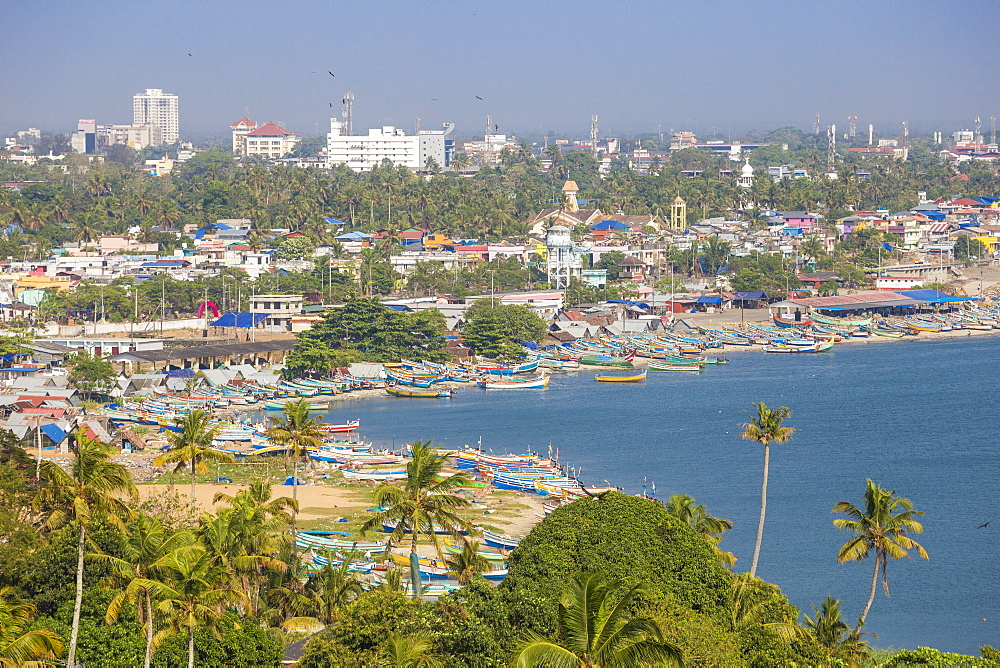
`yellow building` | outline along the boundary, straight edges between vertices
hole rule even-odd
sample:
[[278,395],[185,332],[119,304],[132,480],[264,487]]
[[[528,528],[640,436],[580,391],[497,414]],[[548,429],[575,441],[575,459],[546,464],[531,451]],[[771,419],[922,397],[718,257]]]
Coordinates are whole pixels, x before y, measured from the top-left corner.
[[425,250],[440,250],[444,245],[454,242],[451,238],[446,235],[438,233],[424,235],[421,242]]
[[70,289],[71,285],[71,278],[64,276],[53,277],[45,276],[26,276],[16,280],[14,284],[18,296],[23,290],[34,289],[54,289],[61,291]]

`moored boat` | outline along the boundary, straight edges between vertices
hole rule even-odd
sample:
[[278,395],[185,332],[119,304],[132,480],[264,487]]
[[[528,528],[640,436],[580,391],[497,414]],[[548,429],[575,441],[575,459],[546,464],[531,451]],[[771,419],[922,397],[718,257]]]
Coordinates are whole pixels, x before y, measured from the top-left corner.
[[598,382],[617,383],[637,383],[644,382],[646,379],[647,370],[643,370],[640,374],[626,376],[616,375],[595,375],[594,380]]

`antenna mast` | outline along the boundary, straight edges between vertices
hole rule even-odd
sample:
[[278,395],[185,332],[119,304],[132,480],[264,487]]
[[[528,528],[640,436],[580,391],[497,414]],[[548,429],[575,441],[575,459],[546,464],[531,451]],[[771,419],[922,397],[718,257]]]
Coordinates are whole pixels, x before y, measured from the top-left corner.
[[590,135],[591,149],[592,153],[596,158],[597,154],[598,123],[598,115],[592,115],[591,124]]
[[492,147],[490,138],[493,130],[493,120],[491,115],[486,115],[486,129],[484,138],[486,146],[486,152],[488,153],[492,151]]
[[979,116],[977,116],[974,121],[975,125],[974,141],[977,145],[982,143],[981,126],[981,120]]
[[872,146],[873,144],[873,124],[870,123],[868,126],[868,146]]
[[421,119],[420,117],[416,117],[415,119],[414,132],[415,135],[420,135]]
[[849,123],[849,138],[853,140],[856,136],[857,132],[857,115],[853,115],[848,117]]
[[820,114],[816,113],[814,117],[813,124],[813,133],[817,135],[820,133]]
[[831,124],[828,128],[828,160],[827,165],[829,173],[835,171],[836,146],[836,124]]
[[991,143],[996,145],[997,141],[997,116],[990,116],[991,126]]
[[908,121],[902,121],[903,133],[903,140],[904,148],[908,147],[909,129],[908,125]]
[[347,92],[342,101],[343,134],[347,136],[353,136],[353,110],[354,96],[353,92]]

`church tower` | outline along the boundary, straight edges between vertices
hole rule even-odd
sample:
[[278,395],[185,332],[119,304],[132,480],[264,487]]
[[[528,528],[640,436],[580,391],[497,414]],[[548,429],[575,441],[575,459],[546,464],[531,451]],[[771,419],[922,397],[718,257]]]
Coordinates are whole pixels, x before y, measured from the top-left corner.
[[566,199],[567,207],[567,211],[574,213],[579,212],[579,205],[576,196],[579,190],[577,184],[573,181],[567,180],[563,186],[562,191]]
[[686,203],[680,196],[676,196],[671,206],[670,223],[671,229],[683,229],[687,227],[686,212]]

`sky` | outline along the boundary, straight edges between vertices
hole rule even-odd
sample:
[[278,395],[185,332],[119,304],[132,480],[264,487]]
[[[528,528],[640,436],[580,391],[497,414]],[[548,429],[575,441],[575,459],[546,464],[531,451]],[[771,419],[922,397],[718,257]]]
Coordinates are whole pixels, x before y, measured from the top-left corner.
[[346,91],[355,92],[354,131],[394,124],[411,132],[418,116],[424,130],[454,121],[457,136],[482,135],[489,114],[501,133],[528,136],[589,133],[591,115],[598,114],[601,137],[687,129],[726,136],[790,125],[811,130],[814,114],[846,131],[848,115],[857,115],[859,132],[874,122],[877,132],[892,136],[907,119],[913,132],[951,131],[1000,114],[1000,73],[994,53],[1000,28],[1000,4],[995,0],[941,2],[934,0],[662,1],[597,0],[397,1],[284,0],[271,2],[37,0],[5,3],[0,14],[0,134],[30,127],[70,133],[78,118],[95,118],[98,123],[131,123],[131,95],[152,87],[180,95],[181,137],[227,136],[229,124],[244,115],[259,122],[274,121],[301,135],[325,135]]

